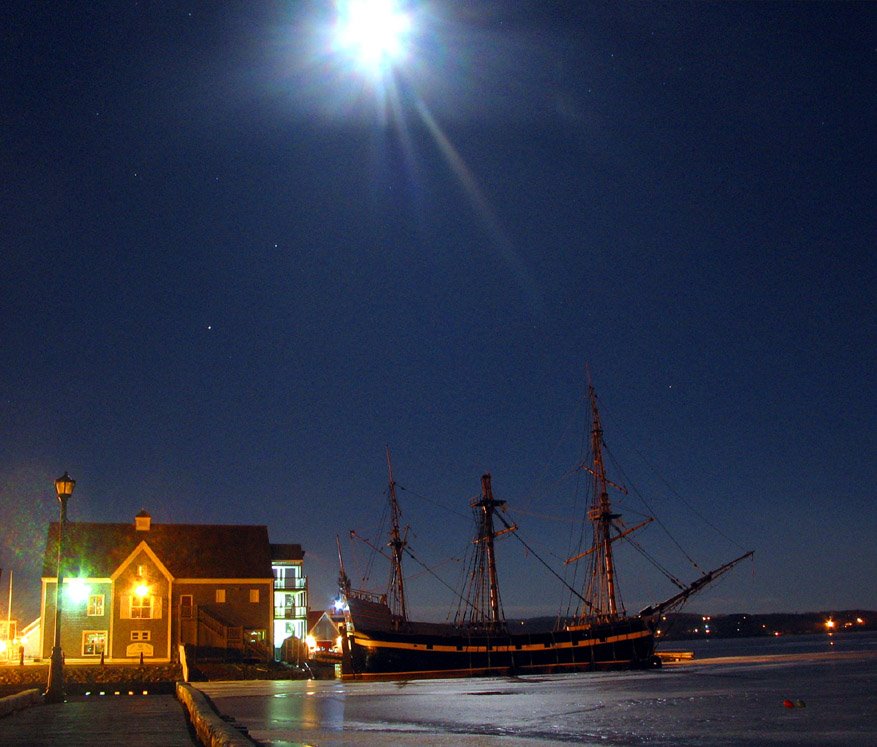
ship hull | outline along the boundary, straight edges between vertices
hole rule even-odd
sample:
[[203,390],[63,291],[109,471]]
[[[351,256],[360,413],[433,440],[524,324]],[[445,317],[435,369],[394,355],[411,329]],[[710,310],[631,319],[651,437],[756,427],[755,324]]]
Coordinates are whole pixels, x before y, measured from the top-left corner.
[[397,629],[379,623],[369,627],[367,614],[365,624],[358,625],[355,614],[349,616],[348,634],[344,639],[343,679],[382,679],[540,674],[605,669],[655,666],[653,631],[641,618],[631,618],[568,629],[526,634],[465,629],[449,625],[409,622],[401,623]]

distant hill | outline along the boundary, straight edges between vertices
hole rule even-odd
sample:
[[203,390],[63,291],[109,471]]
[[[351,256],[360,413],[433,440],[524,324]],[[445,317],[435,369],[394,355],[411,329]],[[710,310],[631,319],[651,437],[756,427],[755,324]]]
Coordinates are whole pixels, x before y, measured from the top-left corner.
[[[825,610],[816,612],[755,614],[741,613],[718,615],[706,615],[694,613],[673,613],[662,616],[657,628],[664,640],[686,640],[696,638],[733,638],[804,634],[849,631],[877,630],[877,610]],[[515,632],[535,633],[553,629],[556,617],[539,617],[527,619],[508,620],[508,626]]]

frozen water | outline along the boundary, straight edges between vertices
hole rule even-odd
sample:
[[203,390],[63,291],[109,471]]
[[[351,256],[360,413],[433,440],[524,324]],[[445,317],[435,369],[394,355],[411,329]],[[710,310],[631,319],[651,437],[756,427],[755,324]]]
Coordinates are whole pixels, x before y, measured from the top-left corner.
[[[862,651],[833,649],[807,652],[742,655],[650,671],[589,673],[540,677],[426,680],[376,683],[324,681],[197,683],[223,713],[237,718],[260,743],[275,745],[300,744],[326,745],[367,744],[428,745],[561,744],[618,745],[877,744],[877,635],[859,634]],[[784,708],[785,699],[803,702],[804,707]]]

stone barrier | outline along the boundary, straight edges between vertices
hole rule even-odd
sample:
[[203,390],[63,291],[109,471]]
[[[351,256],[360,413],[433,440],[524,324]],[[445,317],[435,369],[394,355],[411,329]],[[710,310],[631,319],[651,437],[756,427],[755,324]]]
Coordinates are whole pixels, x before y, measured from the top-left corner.
[[176,682],[176,696],[186,709],[200,743],[206,747],[251,747],[256,743],[240,730],[218,715],[204,694],[186,683],[182,682]]
[[14,711],[24,709],[41,702],[41,694],[39,690],[35,689],[30,689],[19,693],[5,697],[0,698],[0,717],[4,717]]

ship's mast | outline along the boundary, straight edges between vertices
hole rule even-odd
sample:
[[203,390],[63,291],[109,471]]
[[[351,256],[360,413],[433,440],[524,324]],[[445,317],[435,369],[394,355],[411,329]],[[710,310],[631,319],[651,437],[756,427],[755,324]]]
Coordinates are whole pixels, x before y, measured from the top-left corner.
[[339,578],[338,580],[340,592],[346,597],[351,595],[351,583],[349,578],[346,573],[343,560],[340,539],[336,534],[336,543],[339,565]]
[[391,528],[388,546],[391,551],[391,574],[389,586],[390,605],[392,613],[403,620],[407,620],[407,614],[402,567],[402,557],[404,549],[407,543],[401,535],[400,528],[401,513],[396,495],[396,484],[393,477],[392,467],[389,447],[387,447],[387,458]]
[[517,529],[516,525],[507,526],[498,532],[494,530],[494,514],[497,508],[505,505],[507,501],[495,499],[492,492],[490,473],[482,475],[482,495],[471,503],[472,508],[476,510],[478,517],[478,531],[474,541],[477,546],[477,555],[471,596],[474,609],[483,609],[480,604],[483,599],[483,591],[486,584],[488,616],[482,621],[492,628],[501,628],[504,622],[497,575],[494,540],[497,537]]
[[593,603],[592,609],[598,616],[608,619],[615,619],[618,614],[615,584],[615,572],[610,531],[613,521],[621,516],[612,513],[608,490],[608,485],[603,458],[603,434],[594,387],[589,384],[589,397],[592,413],[591,449],[593,457],[593,469],[589,470],[594,478],[594,497],[588,516],[594,526],[593,562],[588,592],[585,596]]
[[497,506],[505,505],[505,501],[498,501],[492,496],[491,477],[489,473],[482,476],[482,497],[477,506],[481,509],[482,519],[480,537],[485,543],[485,547],[488,575],[490,622],[495,625],[499,623],[502,617],[497,576],[495,554],[493,520],[493,514]]

